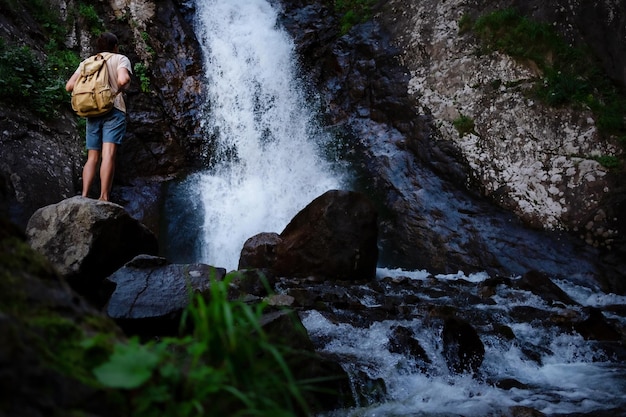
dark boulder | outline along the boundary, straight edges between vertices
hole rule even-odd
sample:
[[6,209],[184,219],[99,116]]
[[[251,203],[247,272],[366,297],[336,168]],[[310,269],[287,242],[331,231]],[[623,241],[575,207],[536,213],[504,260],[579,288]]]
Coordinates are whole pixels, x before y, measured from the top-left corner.
[[[114,322],[91,306],[75,293],[47,260],[28,245],[18,227],[0,218],[0,341],[0,416],[34,416],[79,414],[97,416],[125,416],[124,405],[98,386],[90,370],[95,365],[98,357],[104,353],[103,345],[123,339],[123,334]],[[92,337],[96,332],[102,336],[96,341]]]
[[457,318],[452,317],[445,320],[443,331],[443,352],[447,363],[450,370],[456,373],[467,373],[476,374],[484,358],[485,348],[476,331],[469,323]]
[[115,287],[106,308],[107,314],[113,319],[129,334],[139,334],[145,336],[175,335],[179,328],[181,314],[191,301],[194,293],[207,293],[212,279],[222,280],[227,272],[223,269],[203,264],[168,264],[164,258],[140,255],[106,279]]
[[594,308],[587,308],[587,317],[583,320],[574,324],[574,329],[587,340],[608,341],[621,341],[623,336],[617,329],[604,315],[601,310]]
[[375,277],[378,253],[377,242],[377,212],[371,202],[361,193],[347,191],[331,190],[317,198],[295,216],[280,235],[281,239],[276,246],[276,258],[273,268],[278,275],[287,276],[315,276],[343,280],[370,280]]
[[255,268],[272,268],[276,258],[276,247],[281,241],[280,235],[273,233],[260,233],[250,238],[244,243],[239,260],[238,269]]
[[402,354],[416,362],[417,367],[425,373],[428,369],[428,365],[431,361],[426,352],[419,342],[415,337],[414,332],[409,328],[402,326],[396,326],[392,331],[389,342],[389,351],[392,352]]

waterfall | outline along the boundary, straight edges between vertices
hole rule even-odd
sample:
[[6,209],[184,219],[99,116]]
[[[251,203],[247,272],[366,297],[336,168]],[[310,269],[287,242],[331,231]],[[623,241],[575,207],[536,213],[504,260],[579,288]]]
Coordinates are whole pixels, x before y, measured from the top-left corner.
[[281,232],[294,215],[313,199],[329,189],[339,188],[342,181],[322,155],[323,146],[330,138],[315,122],[315,115],[306,100],[304,85],[298,77],[293,42],[287,34],[277,26],[277,11],[265,0],[209,0],[196,2],[197,32],[202,45],[208,90],[206,115],[204,127],[211,150],[208,170],[195,176],[193,186],[202,203],[204,218],[201,230],[201,261],[230,270],[236,269],[241,249],[246,239],[260,232]]

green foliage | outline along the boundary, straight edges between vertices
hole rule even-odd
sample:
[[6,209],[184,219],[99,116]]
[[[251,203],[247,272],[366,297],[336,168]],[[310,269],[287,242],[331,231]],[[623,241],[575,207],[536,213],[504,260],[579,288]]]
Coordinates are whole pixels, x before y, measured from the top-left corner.
[[107,362],[94,369],[94,374],[99,381],[108,387],[115,388],[134,389],[144,384],[151,376],[159,361],[159,356],[146,346],[140,345],[135,338],[128,344],[120,344],[116,345],[113,353]]
[[334,11],[341,16],[340,25],[342,34],[347,33],[351,27],[357,24],[362,23],[368,20],[372,17],[372,7],[376,4],[377,0],[334,0]]
[[145,64],[141,63],[136,63],[133,68],[134,70],[134,74],[139,78],[141,91],[145,93],[150,92],[150,79],[148,74],[148,70]]
[[144,31],[145,32],[141,32],[141,36],[146,48],[146,51],[152,56],[154,56],[156,53],[152,47],[149,43],[150,38],[148,33]]
[[52,40],[46,45],[45,49],[47,53],[47,66],[54,71],[58,71],[62,78],[69,78],[80,64],[80,58],[75,52],[60,46],[56,41]]
[[462,114],[452,122],[461,137],[462,136],[472,133],[475,133],[475,124],[473,119],[465,115]]
[[167,338],[142,344],[135,340],[128,344],[115,347],[114,353],[107,361],[93,370],[97,378],[104,386],[133,390],[132,416],[157,416],[170,415],[181,416],[225,415],[291,416],[306,408],[298,387],[292,376],[283,356],[284,348],[271,344],[260,325],[264,304],[253,307],[241,301],[228,301],[228,289],[232,274],[223,281],[211,280],[210,302],[205,301],[202,295],[196,294],[184,315],[180,328],[192,328],[192,335],[181,338]]
[[30,0],[26,1],[12,0],[0,0],[0,9],[5,17],[9,16],[15,19],[25,15],[29,16],[39,23],[40,29],[47,38],[51,38],[57,40],[62,40],[67,32],[63,24],[59,13],[59,9],[57,3],[51,4],[51,0]]
[[99,36],[104,30],[104,25],[98,13],[93,5],[89,4],[80,3],[78,7],[78,12],[79,16],[83,19],[84,23],[88,28],[90,32],[96,36]]
[[43,117],[51,117],[55,115],[60,104],[69,103],[69,95],[65,90],[65,82],[78,64],[78,57],[72,52],[56,49],[55,42],[51,41],[48,46],[51,50],[47,58],[38,58],[32,50],[25,46],[8,46],[0,39],[0,102],[12,105],[24,105]]
[[[86,137],[86,125],[87,121],[86,118],[78,117],[76,122],[77,124],[77,129],[80,137],[84,140]],[[87,155],[87,151],[85,148],[85,156]]]
[[521,15],[515,9],[503,9],[478,18],[474,25],[473,29],[491,49],[500,51],[517,58],[523,58],[535,61],[542,69],[547,66],[551,53],[562,53],[565,46],[549,25],[535,22]]
[[473,23],[472,19],[471,18],[468,14],[464,14],[461,18],[458,23],[459,31],[459,33],[464,33],[472,29]]
[[596,157],[592,158],[594,159],[606,168],[611,169],[616,169],[620,167],[621,167],[622,162],[621,161],[618,157],[611,155],[604,155]]

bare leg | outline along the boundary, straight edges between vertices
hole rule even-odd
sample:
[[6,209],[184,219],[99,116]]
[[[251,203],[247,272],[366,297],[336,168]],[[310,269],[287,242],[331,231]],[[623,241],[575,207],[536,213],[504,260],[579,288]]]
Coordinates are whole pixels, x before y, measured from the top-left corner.
[[115,168],[115,162],[117,145],[113,143],[107,143],[103,143],[102,157],[102,161],[100,169],[101,189],[100,200],[109,201],[109,196],[112,186]]
[[94,179],[97,167],[100,157],[100,151],[96,150],[88,150],[88,157],[86,162],[83,168],[82,177],[83,182],[82,195],[84,197],[88,197],[89,190]]

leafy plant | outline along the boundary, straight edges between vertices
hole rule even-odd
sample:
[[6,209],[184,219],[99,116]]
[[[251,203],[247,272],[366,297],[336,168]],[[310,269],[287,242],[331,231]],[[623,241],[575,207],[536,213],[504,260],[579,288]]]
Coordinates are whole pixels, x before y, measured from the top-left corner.
[[104,25],[98,13],[93,5],[91,4],[80,3],[78,7],[78,14],[83,20],[85,24],[93,34],[97,36],[101,34],[104,29]]
[[592,158],[594,159],[606,168],[611,169],[615,169],[620,167],[621,163],[620,159],[615,156],[611,155],[605,155],[596,157]]
[[459,31],[459,33],[464,33],[472,29],[473,23],[471,18],[468,14],[464,14],[461,18],[458,23]]
[[148,33],[144,31],[142,33],[141,31],[141,36],[146,48],[146,52],[147,52],[152,56],[154,56],[156,53],[152,47],[149,43],[150,38]]
[[65,89],[65,82],[71,67],[77,62],[78,58],[70,53],[66,55],[60,52],[51,54],[48,59],[41,59],[36,56],[31,49],[25,46],[8,46],[0,39],[0,102],[14,104],[18,103],[26,106],[43,117],[52,117],[56,112],[58,107],[63,103],[69,102],[69,96]]
[[145,64],[141,63],[136,63],[133,68],[135,75],[139,78],[141,91],[145,93],[150,91],[150,79],[148,74],[148,70]]
[[211,280],[210,302],[198,293],[193,297],[193,301],[184,314],[181,328],[192,328],[192,335],[180,338],[167,338],[142,344],[135,339],[127,344],[117,346],[108,361],[93,370],[99,382],[108,387],[133,390],[132,415],[147,416],[257,415],[290,416],[307,409],[297,384],[290,371],[283,356],[284,348],[270,343],[260,324],[261,316],[265,305],[250,306],[242,301],[228,301],[228,287],[233,275],[229,274],[224,281]]
[[453,120],[453,124],[461,137],[467,134],[475,133],[475,124],[473,119],[465,115],[461,114],[459,117]]
[[372,7],[376,4],[376,0],[334,0],[334,9],[337,14],[341,15],[340,25],[342,34],[347,33],[351,27],[357,24],[365,22],[371,18],[372,11]]

